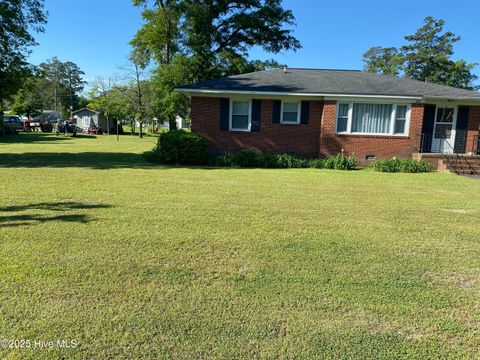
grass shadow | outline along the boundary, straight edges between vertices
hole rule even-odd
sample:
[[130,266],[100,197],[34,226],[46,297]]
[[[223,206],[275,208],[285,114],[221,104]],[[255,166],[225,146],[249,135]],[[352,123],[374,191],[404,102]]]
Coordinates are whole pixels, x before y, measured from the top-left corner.
[[132,153],[104,152],[63,153],[39,152],[32,152],[18,154],[0,153],[0,168],[59,168],[78,167],[94,169],[120,169],[124,168],[139,169],[173,169],[186,168],[208,170],[223,169],[207,166],[183,166],[165,165],[148,162],[139,154]]
[[[8,215],[0,215],[0,228],[5,227],[14,227],[25,226],[37,223],[56,222],[75,223],[84,224],[94,220],[86,214],[62,214],[53,216],[49,216],[40,214],[10,214]],[[46,202],[22,205],[8,206],[0,207],[0,212],[10,213],[14,213],[34,210],[37,211],[59,211],[66,212],[70,210],[79,210],[100,209],[111,208],[111,205],[101,204],[88,204],[69,201],[71,202]]]
[[16,212],[30,210],[37,210],[60,211],[64,211],[72,209],[100,209],[111,208],[111,205],[101,204],[88,204],[75,202],[69,201],[71,202],[47,202],[32,204],[23,205],[9,206],[0,207],[0,212]]
[[76,136],[60,134],[57,137],[55,133],[49,133],[34,132],[28,133],[21,134],[0,136],[0,143],[7,143],[5,144],[14,143],[20,144],[43,143],[57,143],[60,141],[69,141],[77,139],[95,139],[98,137],[96,135],[82,134],[77,134]]
[[0,136],[0,143],[14,143],[27,144],[40,142],[43,143],[55,143],[59,141],[72,140],[72,136],[54,136],[50,133],[29,133],[25,134],[10,135]]
[[33,168],[42,168],[51,167],[55,168],[82,167],[96,169],[129,168],[146,168],[155,166],[146,162],[140,154],[128,153],[93,152],[73,153],[64,153],[32,152],[30,153],[12,154],[0,153],[0,167],[5,168],[14,168],[18,167]]

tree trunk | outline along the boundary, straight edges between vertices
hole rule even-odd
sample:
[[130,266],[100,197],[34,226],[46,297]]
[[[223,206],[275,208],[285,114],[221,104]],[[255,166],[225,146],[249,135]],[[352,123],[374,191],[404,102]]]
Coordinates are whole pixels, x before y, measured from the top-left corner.
[[3,99],[0,99],[0,121],[2,129],[1,129],[3,137],[5,134],[4,117]]
[[143,124],[142,122],[139,122],[139,138],[143,138],[143,134],[142,130]]
[[175,130],[177,130],[176,118],[173,116],[169,116],[168,120],[169,124],[169,129],[170,131]]
[[130,121],[131,127],[131,135],[133,135],[134,137],[135,133],[135,117],[132,118],[134,119]]

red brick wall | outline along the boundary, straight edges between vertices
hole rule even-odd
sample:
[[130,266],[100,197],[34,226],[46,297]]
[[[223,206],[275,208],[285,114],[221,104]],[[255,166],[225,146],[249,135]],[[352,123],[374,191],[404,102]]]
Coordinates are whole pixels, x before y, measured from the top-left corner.
[[[423,120],[424,104],[412,104],[409,135],[401,137],[393,136],[341,135],[335,133],[336,121],[336,102],[330,101],[311,101],[309,125],[295,125],[273,124],[272,119],[273,100],[262,100],[261,132],[232,132],[220,130],[220,98],[206,97],[192,97],[192,131],[204,136],[209,144],[210,151],[214,153],[236,152],[242,149],[250,149],[263,152],[276,153],[293,153],[304,156],[321,157],[338,154],[343,150],[347,155],[354,154],[359,161],[365,161],[366,155],[373,155],[377,158],[397,157],[410,158],[414,152],[418,152]],[[477,120],[477,130],[480,117],[480,107],[469,115]]]
[[383,136],[336,134],[336,102],[332,101],[325,101],[323,109],[323,116],[320,140],[320,156],[323,157],[337,154],[344,150],[345,154],[350,155],[354,155],[360,162],[365,161],[366,155],[374,155],[377,159],[393,157],[411,158],[413,152],[417,152],[419,148],[423,121],[424,108],[424,104],[412,104],[411,110],[409,136]]
[[479,133],[480,121],[480,106],[470,106],[468,122],[467,127],[467,133],[466,148],[464,152],[469,153],[476,150],[476,146],[477,138]]
[[303,156],[317,157],[319,152],[320,127],[322,112],[322,101],[311,101],[309,123],[296,125],[276,124],[272,123],[273,100],[262,100],[261,121],[260,132],[233,132],[220,130],[220,98],[200,97],[192,97],[191,113],[192,121],[192,131],[201,135],[208,141],[210,151],[214,153],[232,153],[244,149],[251,149],[257,151],[273,153],[292,153]]

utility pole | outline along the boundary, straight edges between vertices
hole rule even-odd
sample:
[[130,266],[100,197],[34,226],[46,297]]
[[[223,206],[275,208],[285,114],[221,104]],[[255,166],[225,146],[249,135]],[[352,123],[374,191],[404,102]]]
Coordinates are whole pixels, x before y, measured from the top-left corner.
[[54,109],[56,113],[57,111],[57,87],[55,83],[54,92]]
[[4,118],[3,103],[3,99],[0,99],[0,120],[2,124],[2,135],[5,136],[5,129]]

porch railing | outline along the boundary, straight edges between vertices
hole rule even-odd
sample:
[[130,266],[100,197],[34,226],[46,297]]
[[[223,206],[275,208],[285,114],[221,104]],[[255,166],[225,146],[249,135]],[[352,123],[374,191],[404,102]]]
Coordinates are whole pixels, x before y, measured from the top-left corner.
[[[457,152],[447,139],[446,137],[440,137],[439,140],[441,140],[442,145],[437,149],[439,154],[441,154],[444,159],[450,166],[456,174],[460,174],[458,168],[459,164],[467,165],[471,174],[478,174],[477,170],[473,167],[469,160],[464,155]],[[425,133],[421,133],[420,150],[420,154],[432,152],[433,134]],[[480,135],[475,137],[474,145],[475,149],[471,149],[473,154],[480,154]]]
[[420,147],[418,152],[422,154],[426,152],[427,153],[431,152],[432,142],[433,138],[433,134],[429,133],[421,133],[420,142]]

